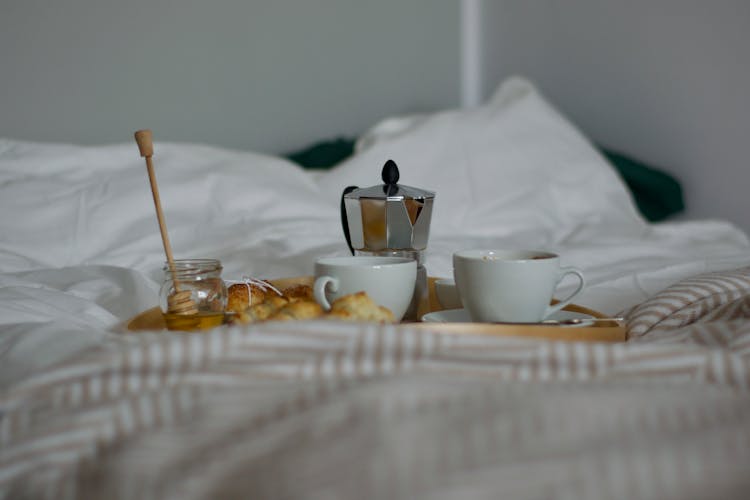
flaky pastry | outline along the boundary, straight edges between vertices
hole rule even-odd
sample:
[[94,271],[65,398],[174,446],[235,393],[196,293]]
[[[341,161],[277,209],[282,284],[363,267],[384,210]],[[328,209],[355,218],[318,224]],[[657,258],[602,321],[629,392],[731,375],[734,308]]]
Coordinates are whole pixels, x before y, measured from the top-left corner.
[[264,302],[258,303],[239,311],[235,311],[235,319],[237,323],[243,324],[266,320],[280,309],[289,303],[289,299],[279,296],[269,296]]
[[300,300],[313,301],[313,291],[312,287],[308,285],[301,284],[282,289],[282,295],[287,298],[291,300]]
[[305,320],[319,318],[324,315],[324,310],[317,302],[306,300],[300,300],[291,302],[279,309],[268,318],[269,321],[280,320],[286,321],[291,320]]
[[280,290],[267,281],[249,278],[245,278],[241,283],[235,283],[228,287],[228,298],[227,305],[225,309],[227,312],[240,313],[256,305],[261,304],[275,297],[282,297],[290,301],[303,300],[313,301],[313,292],[311,286],[302,284],[293,286]]
[[[385,323],[394,321],[394,316],[388,308],[381,306],[374,302],[370,296],[363,292],[343,296],[331,303],[331,309],[327,314],[318,303],[313,300],[312,289],[307,285],[296,285],[282,291],[282,296],[271,293],[266,293],[262,302],[256,303],[234,311],[233,322],[239,324],[246,324],[267,321],[307,320],[320,318],[325,319],[356,321],[367,321]],[[241,307],[242,302],[235,302],[234,307]]]
[[279,295],[278,291],[268,282],[249,278],[242,282],[233,284],[227,288],[228,296],[227,305],[225,309],[228,312],[233,312],[238,313],[253,305],[263,303],[267,297]]
[[388,308],[379,305],[365,292],[360,292],[352,294],[345,295],[334,301],[331,305],[331,310],[328,315],[332,319],[338,319],[352,321],[368,321],[385,323],[394,321],[394,315]]

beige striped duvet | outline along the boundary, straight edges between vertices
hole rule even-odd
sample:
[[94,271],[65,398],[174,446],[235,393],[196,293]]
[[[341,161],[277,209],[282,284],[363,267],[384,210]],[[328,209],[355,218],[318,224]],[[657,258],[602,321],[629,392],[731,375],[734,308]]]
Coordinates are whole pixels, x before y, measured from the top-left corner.
[[402,327],[332,323],[270,324],[244,329],[219,329],[203,334],[128,334],[22,382],[4,394],[0,408],[0,493],[7,498],[157,499],[250,498],[382,498],[641,499],[750,498],[750,268],[695,277],[673,286],[626,313],[630,340],[623,344],[572,343],[445,334]]

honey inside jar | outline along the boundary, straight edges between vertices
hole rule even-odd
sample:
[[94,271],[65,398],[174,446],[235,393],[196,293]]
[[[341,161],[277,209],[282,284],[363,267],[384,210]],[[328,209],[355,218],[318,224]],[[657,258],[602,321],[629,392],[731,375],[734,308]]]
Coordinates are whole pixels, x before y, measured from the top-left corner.
[[196,314],[185,314],[163,313],[163,317],[166,323],[167,329],[179,331],[194,331],[210,329],[223,324],[224,320],[224,312],[200,312]]

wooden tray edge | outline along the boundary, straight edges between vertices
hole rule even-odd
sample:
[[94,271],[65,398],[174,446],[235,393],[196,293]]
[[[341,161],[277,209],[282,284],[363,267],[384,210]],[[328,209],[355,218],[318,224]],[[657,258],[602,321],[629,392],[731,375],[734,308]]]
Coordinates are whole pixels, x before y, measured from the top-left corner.
[[[588,327],[568,327],[532,325],[507,325],[472,323],[404,323],[403,325],[442,333],[461,334],[472,334],[538,338],[551,340],[601,342],[623,342],[627,340],[625,325],[615,322],[610,322]],[[166,327],[159,307],[155,307],[140,313],[126,322],[122,329],[129,332],[152,330],[164,330]],[[444,310],[437,300],[434,288],[435,281],[440,278],[428,277],[428,298],[426,303],[420,306],[420,316],[428,312]],[[284,288],[299,284],[312,284],[313,276],[303,276],[269,280],[277,287]],[[571,303],[565,310],[587,314],[599,318],[607,317],[604,314],[589,308]]]

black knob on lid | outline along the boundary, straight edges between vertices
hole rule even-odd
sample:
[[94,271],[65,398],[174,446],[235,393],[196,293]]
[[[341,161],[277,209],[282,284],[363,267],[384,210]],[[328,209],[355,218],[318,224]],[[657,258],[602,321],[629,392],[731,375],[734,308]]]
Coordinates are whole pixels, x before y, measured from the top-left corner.
[[382,170],[381,176],[384,183],[388,185],[397,184],[400,176],[399,171],[397,165],[394,161],[389,159],[385,164]]
[[398,191],[397,183],[400,176],[398,168],[396,164],[393,160],[389,159],[385,164],[382,170],[381,177],[384,183],[383,190],[387,196],[395,196]]

